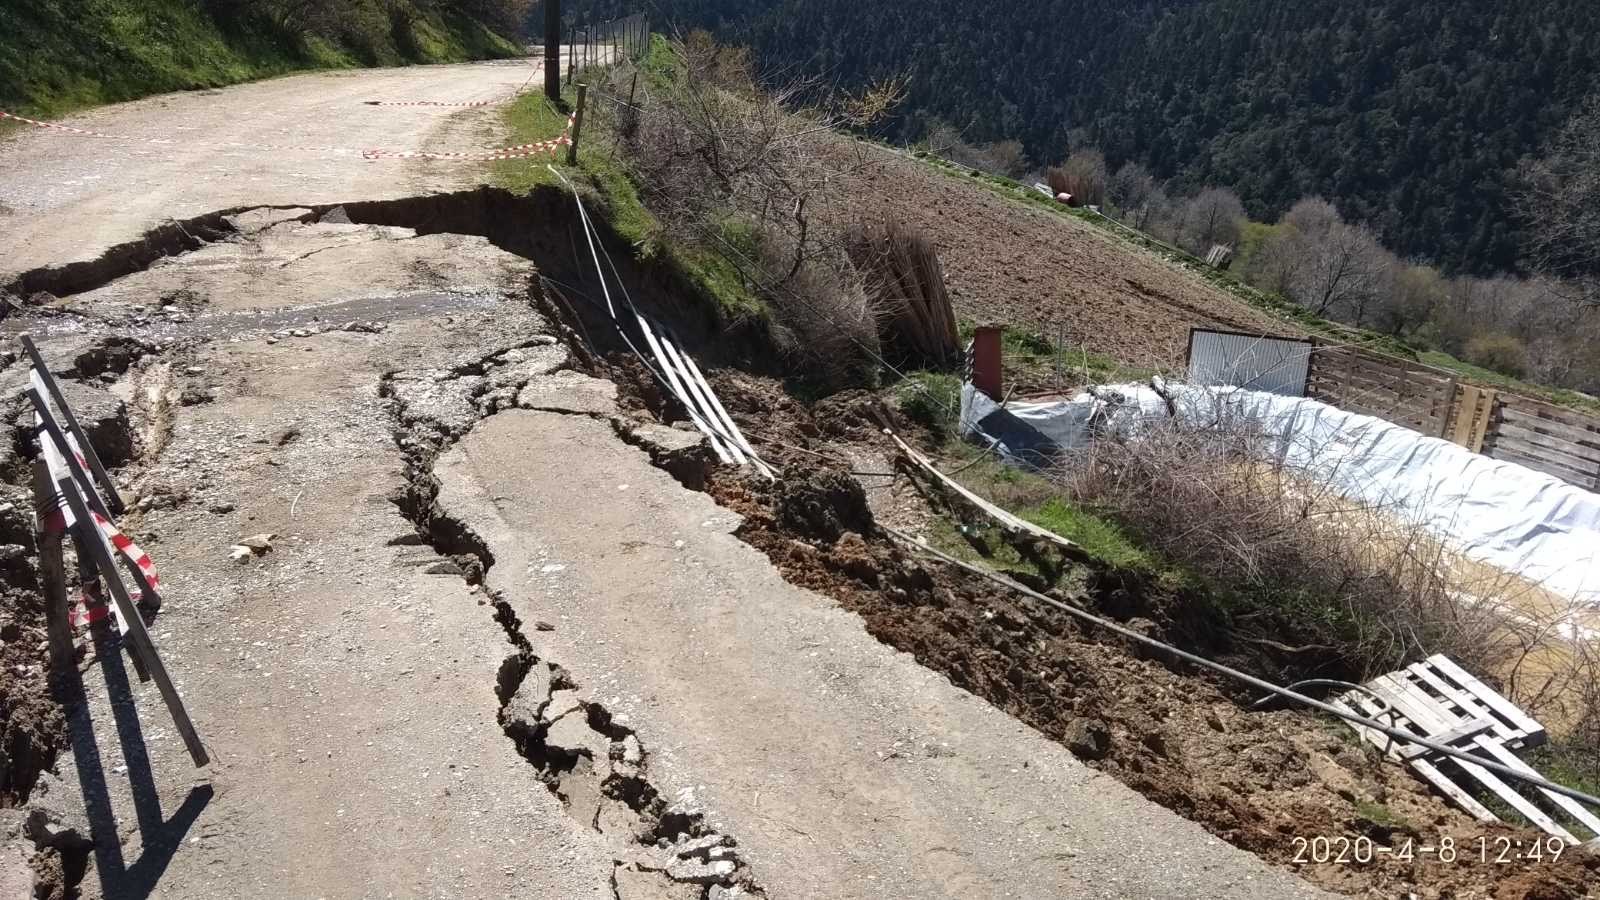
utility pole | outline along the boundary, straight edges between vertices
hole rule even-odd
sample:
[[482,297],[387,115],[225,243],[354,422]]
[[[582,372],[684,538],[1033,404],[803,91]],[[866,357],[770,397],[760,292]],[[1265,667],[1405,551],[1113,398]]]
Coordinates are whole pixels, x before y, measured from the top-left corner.
[[544,41],[545,61],[545,93],[552,102],[559,102],[561,95],[561,69],[560,65],[561,47],[561,17],[560,0],[545,0],[545,37]]

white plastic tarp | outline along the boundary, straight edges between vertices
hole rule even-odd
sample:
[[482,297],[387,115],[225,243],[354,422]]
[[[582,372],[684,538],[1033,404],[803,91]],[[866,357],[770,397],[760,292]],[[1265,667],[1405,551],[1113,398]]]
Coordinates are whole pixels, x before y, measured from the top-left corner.
[[[1281,462],[1317,481],[1329,483],[1349,499],[1401,509],[1470,558],[1519,575],[1561,595],[1600,606],[1600,496],[1548,475],[1476,454],[1467,449],[1376,418],[1349,412],[1312,400],[1237,389],[1168,384],[1165,388],[1182,418],[1199,424],[1225,415],[1255,423],[1269,440],[1268,450]],[[1125,402],[1115,403],[1085,393],[1066,401],[1000,405],[968,385],[963,392],[962,420],[968,433],[983,437],[1015,461],[1036,465],[1053,456],[1088,445],[1090,418],[1100,416],[1104,428],[1135,435],[1143,421],[1168,417],[1167,400],[1147,385],[1119,385],[1096,389],[1102,397],[1120,396]]]

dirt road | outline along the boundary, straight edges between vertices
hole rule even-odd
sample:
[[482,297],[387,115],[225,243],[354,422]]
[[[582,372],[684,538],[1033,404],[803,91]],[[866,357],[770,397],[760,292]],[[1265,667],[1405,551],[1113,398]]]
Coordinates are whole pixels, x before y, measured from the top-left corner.
[[[395,198],[472,184],[478,171],[461,163],[392,159],[364,161],[360,154],[369,149],[466,151],[492,147],[499,130],[496,107],[369,106],[365,101],[419,101],[461,102],[498,99],[541,80],[532,59],[444,66],[304,74],[217,90],[164,95],[69,117],[58,124],[115,135],[123,141],[34,128],[0,141],[0,284],[18,272],[92,258],[110,246],[133,240],[158,223],[236,207]],[[261,149],[265,146],[343,148],[336,150]]]
[[[736,538],[738,518],[653,465],[651,454],[694,446],[698,437],[616,409],[614,386],[576,371],[570,336],[529,305],[537,266],[472,237],[321,220],[309,210],[262,210],[235,217],[225,238],[7,322],[39,334],[56,369],[107,408],[108,433],[133,432],[131,459],[120,475],[138,511],[125,523],[159,561],[169,598],[153,629],[216,762],[196,772],[148,688],[128,684],[114,653],[89,654],[68,685],[72,744],[20,799],[50,822],[33,865],[88,897],[587,897],[644,900],[751,897],[1311,897],[1316,891],[1079,763],[1068,751],[879,642],[829,599],[787,583],[765,557]],[[164,218],[248,205],[395,197],[458,185],[475,174],[462,168],[316,156],[100,155],[83,143],[33,133],[0,147],[6,205],[0,254],[11,271],[91,258]],[[80,123],[101,130],[150,134],[212,122],[231,140],[246,117],[308,143],[425,144],[461,149],[494,141],[488,114],[360,106],[376,97],[473,99],[515,86],[527,70],[489,65],[297,78],[104,110]],[[271,552],[237,562],[229,546],[253,534],[273,534]],[[0,374],[8,400],[24,374],[14,363]],[[214,163],[227,177],[195,177]]]

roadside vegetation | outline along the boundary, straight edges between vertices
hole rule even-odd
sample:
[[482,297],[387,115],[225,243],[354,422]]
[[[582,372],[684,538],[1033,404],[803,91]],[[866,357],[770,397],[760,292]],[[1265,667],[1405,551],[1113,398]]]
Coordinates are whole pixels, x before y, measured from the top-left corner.
[[188,0],[99,0],[95,2],[0,2],[0,108],[35,117],[52,117],[94,105],[124,101],[162,92],[216,87],[309,69],[452,62],[522,55],[515,36],[527,4],[521,0]]
[[[638,66],[615,66],[578,73],[591,87],[577,176],[641,259],[662,259],[712,299],[725,320],[757,319],[796,371],[812,384],[832,388],[875,382],[878,372],[878,310],[865,276],[850,254],[850,236],[830,224],[829,207],[840,204],[870,171],[870,152],[835,134],[845,123],[868,122],[894,103],[892,85],[859,97],[832,96],[806,101],[814,86],[808,82],[773,91],[759,87],[746,51],[719,46],[701,32],[675,42],[657,35]],[[565,116],[541,96],[527,95],[508,113],[515,143],[554,137],[565,127]],[[544,161],[516,161],[497,167],[496,180],[511,189],[525,191],[560,183]]]

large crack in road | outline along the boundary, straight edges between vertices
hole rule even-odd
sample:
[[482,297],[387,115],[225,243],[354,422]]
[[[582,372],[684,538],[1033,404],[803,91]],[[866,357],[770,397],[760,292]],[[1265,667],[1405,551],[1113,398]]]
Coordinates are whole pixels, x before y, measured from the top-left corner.
[[[602,703],[587,698],[568,670],[537,655],[511,600],[499,589],[487,588],[488,601],[511,649],[497,673],[498,719],[506,735],[575,819],[606,838],[614,851],[612,888],[618,900],[653,900],[683,896],[680,887],[708,900],[765,895],[738,854],[735,838],[712,830],[702,812],[670,803],[649,780],[649,756],[634,730],[618,722]],[[486,544],[472,529],[438,506],[439,483],[433,472],[437,458],[479,422],[507,408],[536,409],[574,415],[604,417],[604,400],[616,392],[608,384],[580,375],[574,380],[567,351],[542,335],[528,343],[443,372],[435,370],[401,371],[385,375],[379,394],[393,401],[396,443],[406,455],[408,489],[395,500],[422,537],[443,555],[459,561],[458,568],[466,582],[482,588],[496,561]]]

